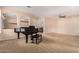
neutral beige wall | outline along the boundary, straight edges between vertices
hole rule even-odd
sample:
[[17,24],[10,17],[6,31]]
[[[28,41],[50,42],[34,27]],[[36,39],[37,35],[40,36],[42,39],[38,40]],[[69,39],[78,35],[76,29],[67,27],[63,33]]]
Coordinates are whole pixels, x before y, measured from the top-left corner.
[[21,11],[9,8],[2,8],[1,12],[2,10],[2,13],[15,14],[17,18],[13,21],[14,20],[10,20],[14,18],[12,18],[6,17],[5,20],[7,22],[11,22],[9,21],[13,22],[17,22],[17,27],[15,24],[14,26],[11,24],[12,25],[8,24],[4,25],[9,28],[13,28],[22,26],[26,26],[25,22],[23,25],[22,21],[21,23],[19,18],[22,16],[27,16],[28,18],[28,15],[31,19],[30,24],[33,25],[34,23],[35,20],[36,22],[37,17],[32,14],[28,13],[30,12],[24,13],[26,12],[21,12]]
[[[19,11],[9,8],[2,8],[1,12],[4,13],[11,13],[12,15],[12,13],[16,15],[16,16],[17,17],[18,17],[18,24],[19,22],[19,17],[24,16],[28,16],[32,18],[31,19],[30,24],[33,25],[35,23],[33,21],[35,20],[36,22],[37,17],[33,15],[28,12],[29,13],[26,13]],[[2,36],[3,34],[5,38],[6,37],[8,39],[12,39],[17,38],[16,33],[14,33],[14,29],[12,28],[16,27],[18,27],[10,24],[5,23],[7,24],[3,25],[6,26],[7,29],[3,29],[2,30]],[[17,18],[16,18],[16,19],[10,18],[8,17],[4,18],[6,17],[2,17],[2,21],[5,21],[6,19],[6,22],[10,22],[14,23],[12,22],[16,23],[17,21]],[[19,26],[21,25],[25,25],[23,24],[19,24]],[[7,27],[8,27],[9,28],[7,28]]]
[[64,34],[75,35],[79,35],[79,16],[70,16],[72,17],[63,18],[51,17],[47,18],[49,17],[46,17],[45,22],[46,26],[45,24],[45,32],[47,33],[54,32]]
[[57,32],[58,24],[57,18],[51,17],[45,17],[45,33],[56,32]]
[[0,34],[1,32],[1,27],[2,29],[1,23],[2,25],[1,14],[1,7],[0,10]]
[[73,16],[71,17],[70,17],[62,19],[60,18],[58,22],[58,31],[56,32],[61,33],[73,35],[79,35],[79,22],[78,24],[79,20],[79,16]]

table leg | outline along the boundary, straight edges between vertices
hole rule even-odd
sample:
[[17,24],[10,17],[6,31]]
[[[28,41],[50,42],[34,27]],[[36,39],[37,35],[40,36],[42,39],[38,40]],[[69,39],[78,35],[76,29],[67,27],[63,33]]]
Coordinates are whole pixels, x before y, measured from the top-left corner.
[[18,31],[18,39],[20,39],[20,33]]
[[28,35],[26,35],[26,43],[28,43]]

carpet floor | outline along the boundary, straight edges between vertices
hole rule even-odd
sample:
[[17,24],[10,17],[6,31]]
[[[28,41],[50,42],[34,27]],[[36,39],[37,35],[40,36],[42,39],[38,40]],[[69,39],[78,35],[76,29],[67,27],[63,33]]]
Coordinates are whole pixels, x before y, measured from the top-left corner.
[[[21,39],[17,39],[5,40],[0,41],[0,52],[3,53],[76,53],[74,52],[78,53],[79,51],[79,37],[77,36],[62,35],[60,34],[50,33],[43,36],[43,41],[38,44],[35,44],[31,43],[31,41],[29,41],[29,43],[26,44],[25,39],[23,36]],[[4,38],[0,38],[1,39],[6,39]]]

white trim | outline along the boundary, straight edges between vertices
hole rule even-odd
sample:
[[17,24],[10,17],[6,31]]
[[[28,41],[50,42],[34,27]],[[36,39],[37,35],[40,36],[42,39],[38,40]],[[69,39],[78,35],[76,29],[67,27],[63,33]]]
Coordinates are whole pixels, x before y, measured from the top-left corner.
[[43,16],[43,32],[45,35],[45,18]]
[[17,16],[17,28],[21,27],[20,26],[20,20],[18,14]]
[[31,18],[28,19],[29,23],[29,27],[30,26]]

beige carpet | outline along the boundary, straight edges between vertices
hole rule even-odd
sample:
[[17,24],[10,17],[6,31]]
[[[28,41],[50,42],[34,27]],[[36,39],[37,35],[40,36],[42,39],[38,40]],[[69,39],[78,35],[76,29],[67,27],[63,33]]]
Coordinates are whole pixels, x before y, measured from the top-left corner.
[[[36,44],[31,43],[31,42],[30,40],[28,44],[25,43],[25,38],[21,38],[20,40],[18,39],[14,39],[8,40],[0,41],[0,52],[6,52],[10,53],[11,52],[15,53],[19,52],[24,53],[30,52],[31,53],[39,53],[37,52],[42,53],[50,53],[57,52],[57,53],[61,52],[65,53],[63,52],[79,52],[79,37],[75,36],[62,35],[53,33],[49,33],[49,34],[43,36],[43,41],[40,43],[36,45]],[[1,39],[6,39],[4,38],[0,38]]]

